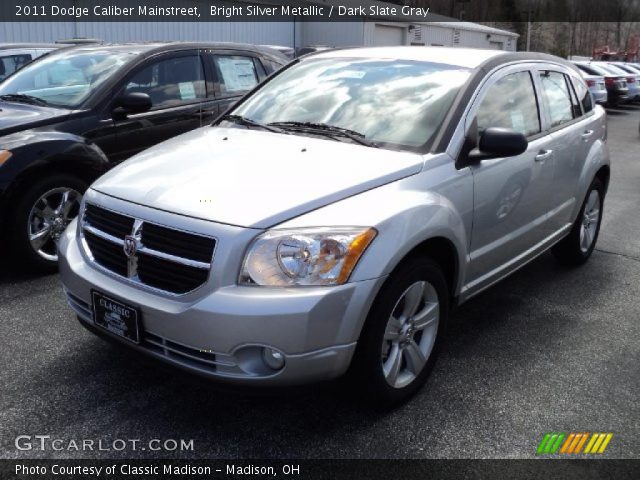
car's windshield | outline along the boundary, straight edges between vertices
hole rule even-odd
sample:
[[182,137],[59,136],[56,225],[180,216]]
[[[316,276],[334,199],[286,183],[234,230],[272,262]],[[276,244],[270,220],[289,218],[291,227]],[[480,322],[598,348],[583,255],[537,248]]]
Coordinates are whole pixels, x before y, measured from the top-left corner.
[[14,100],[19,100],[19,96],[25,98],[34,98],[43,104],[65,108],[77,108],[103,82],[126,63],[136,57],[134,53],[115,51],[82,51],[70,50],[51,54],[26,66],[0,84],[0,96],[14,96]]
[[456,66],[420,61],[388,59],[332,58],[317,58],[306,60],[284,71],[260,89],[236,109],[232,113],[265,124],[288,122],[300,122],[335,126],[361,134],[369,141],[381,146],[416,150],[428,143],[440,126],[453,101],[456,94],[469,77],[470,70]]

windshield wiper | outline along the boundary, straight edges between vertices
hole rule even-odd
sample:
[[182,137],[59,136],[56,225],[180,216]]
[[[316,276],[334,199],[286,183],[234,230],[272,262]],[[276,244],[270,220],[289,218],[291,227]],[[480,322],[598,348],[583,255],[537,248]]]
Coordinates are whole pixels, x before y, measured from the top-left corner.
[[233,122],[243,126],[259,128],[276,133],[286,133],[281,129],[274,126],[267,125],[240,115],[230,114],[222,116],[221,120],[225,120]]
[[37,97],[29,95],[23,94],[3,94],[5,95],[0,95],[0,99],[3,100],[14,102],[30,104],[42,106],[49,106],[48,102],[45,101]]
[[276,122],[270,123],[267,125],[281,128],[314,132],[320,133],[330,137],[335,136],[340,136],[345,137],[359,144],[375,148],[380,148],[376,143],[366,139],[364,134],[356,131],[340,127],[322,123],[290,121],[285,121],[283,122]]

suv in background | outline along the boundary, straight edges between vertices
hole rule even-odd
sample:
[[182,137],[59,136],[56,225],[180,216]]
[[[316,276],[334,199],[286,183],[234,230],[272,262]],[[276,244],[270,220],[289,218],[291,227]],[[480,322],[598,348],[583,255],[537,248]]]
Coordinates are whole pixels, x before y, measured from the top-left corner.
[[0,85],[0,226],[11,252],[5,257],[14,257],[22,263],[45,271],[56,268],[57,257],[56,242],[65,227],[77,214],[81,197],[88,184],[113,165],[153,145],[190,130],[208,124],[244,94],[289,60],[274,51],[243,44],[203,43],[171,43],[159,44],[87,45],[62,49],[28,65],[7,78]]
[[63,47],[63,45],[49,44],[31,44],[27,43],[13,44],[4,44],[0,43],[0,81],[4,80],[8,76],[37,58],[48,53]]

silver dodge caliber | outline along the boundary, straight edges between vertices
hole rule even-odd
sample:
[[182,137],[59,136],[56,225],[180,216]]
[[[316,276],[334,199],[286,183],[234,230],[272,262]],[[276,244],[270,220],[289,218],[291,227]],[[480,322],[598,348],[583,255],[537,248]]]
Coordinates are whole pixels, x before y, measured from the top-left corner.
[[[550,249],[562,263],[577,265],[589,259],[597,240],[609,178],[606,119],[574,65],[549,55],[444,48],[394,47],[326,51],[299,59],[248,94],[214,124],[160,144],[123,163],[96,181],[84,196],[78,220],[71,224],[59,243],[60,269],[68,303],[86,328],[166,362],[219,380],[256,385],[288,385],[324,380],[348,374],[376,401],[393,405],[417,391],[432,370],[450,310]],[[226,85],[244,84],[246,71],[232,65],[222,73]]]

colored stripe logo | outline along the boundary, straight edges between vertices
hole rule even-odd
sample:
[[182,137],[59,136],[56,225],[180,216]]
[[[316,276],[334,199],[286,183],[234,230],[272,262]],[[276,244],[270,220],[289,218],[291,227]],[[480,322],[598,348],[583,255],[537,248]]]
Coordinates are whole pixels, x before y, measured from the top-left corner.
[[545,434],[537,449],[536,453],[540,455],[547,454],[603,454],[613,437],[613,433],[595,433],[591,434],[587,432],[577,433],[571,433],[551,432]]

